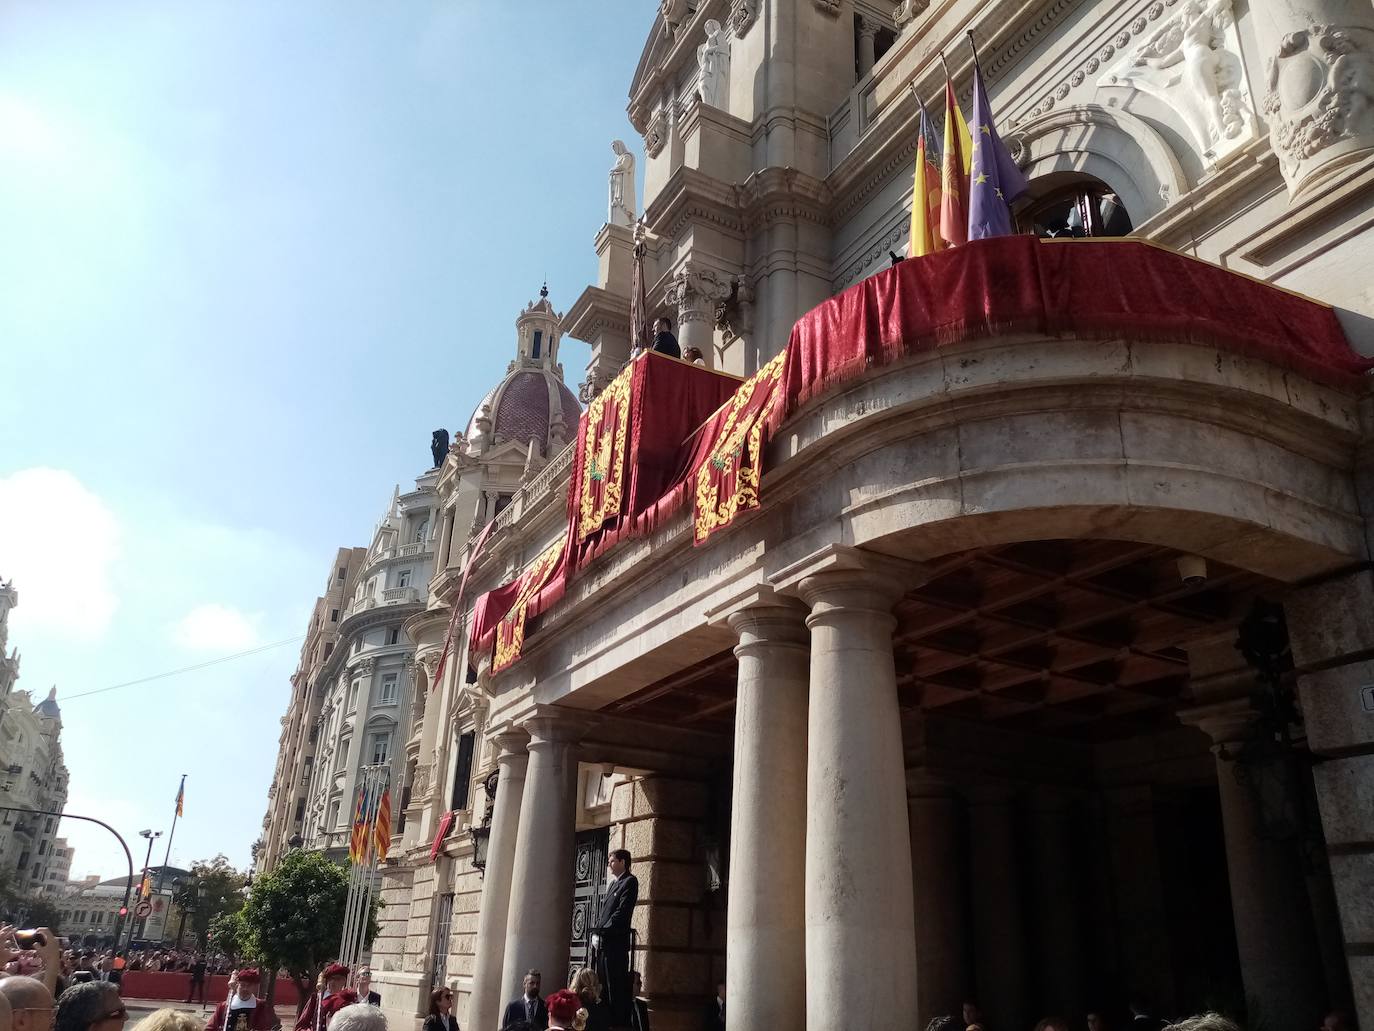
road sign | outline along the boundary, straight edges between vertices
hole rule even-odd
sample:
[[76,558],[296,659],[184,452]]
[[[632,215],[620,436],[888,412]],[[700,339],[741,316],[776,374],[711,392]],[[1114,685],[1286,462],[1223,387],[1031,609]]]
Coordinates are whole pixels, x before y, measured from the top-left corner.
[[152,904],[147,900],[142,900],[136,906],[134,911],[137,918],[146,918],[152,913]]

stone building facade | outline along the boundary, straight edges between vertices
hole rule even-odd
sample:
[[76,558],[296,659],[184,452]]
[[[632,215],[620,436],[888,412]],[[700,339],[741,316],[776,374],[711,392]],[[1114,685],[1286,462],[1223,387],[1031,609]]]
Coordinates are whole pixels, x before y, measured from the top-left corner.
[[436,541],[435,470],[417,477],[413,491],[396,490],[368,548],[339,549],[325,591],[316,602],[300,665],[292,679],[292,696],[283,719],[278,756],[262,838],[255,851],[255,869],[270,870],[288,848],[299,847],[321,851],[340,861],[346,857],[358,777],[363,766],[391,764],[397,799],[401,789],[401,745],[409,731],[414,689],[413,645],[400,630],[407,619],[424,610]]
[[[521,662],[496,676],[450,611],[512,578],[565,530],[570,430],[548,417],[524,445],[481,409],[440,470],[441,542],[426,610],[407,621],[420,674],[407,757],[408,817],[384,874],[384,934],[373,952],[377,984],[398,1027],[422,1013],[432,983],[457,988],[462,1026],[489,1029],[531,965],[553,986],[581,957],[605,848],[629,847],[641,885],[637,958],[657,1029],[691,1027],[717,976],[731,979],[730,1027],[911,1028],[977,994],[993,1027],[1027,1026],[1048,1012],[1118,1011],[1140,994],[1162,1015],[1225,1007],[1264,1027],[1310,1027],[1328,1007],[1348,1007],[1374,1026],[1374,715],[1368,397],[1277,365],[1149,335],[1083,340],[1017,332],[875,369],[805,407],[768,447],[762,511],[696,548],[687,515],[600,557],[531,628]],[[1033,188],[1015,211],[1024,230],[1067,236],[1129,233],[1336,306],[1354,347],[1373,353],[1374,6],[1333,0],[903,0],[662,0],[630,87],[630,118],[644,139],[643,217],[649,299],[716,368],[748,374],[785,345],[792,322],[821,301],[884,268],[906,242],[919,95],[933,106],[943,87],[942,51],[967,106],[973,33],[999,125]],[[556,326],[593,346],[583,396],[603,388],[628,357],[632,229],[612,222],[595,234],[599,276]],[[1262,659],[1281,625],[1291,640],[1291,665]],[[709,40],[727,56],[704,84],[698,50]],[[449,625],[458,628],[442,678],[432,683]]]
[[24,894],[42,892],[49,883],[50,873],[58,868],[56,852],[58,817],[39,813],[61,812],[67,799],[69,776],[63,758],[61,740],[62,720],[54,686],[43,701],[35,703],[27,692],[15,690],[20,662],[17,647],[8,652],[8,614],[18,603],[18,592],[12,582],[0,582],[0,799],[0,805],[20,810],[0,812],[0,866],[13,872],[14,890]]

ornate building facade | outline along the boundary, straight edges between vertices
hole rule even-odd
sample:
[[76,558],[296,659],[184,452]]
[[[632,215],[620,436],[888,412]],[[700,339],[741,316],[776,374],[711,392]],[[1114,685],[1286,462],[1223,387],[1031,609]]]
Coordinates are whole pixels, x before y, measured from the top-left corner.
[[20,810],[0,812],[0,865],[13,872],[15,889],[21,893],[40,893],[48,886],[50,872],[59,868],[56,852],[58,818],[41,812],[62,812],[67,797],[69,778],[60,741],[62,722],[54,686],[44,700],[35,704],[27,692],[14,690],[20,665],[17,647],[8,653],[8,614],[18,603],[18,591],[11,582],[0,582],[0,797],[0,805]]
[[[499,673],[466,634],[475,598],[512,581],[566,532],[573,411],[551,380],[535,431],[523,436],[502,419],[511,377],[483,404],[439,471],[440,545],[426,609],[407,620],[419,674],[406,760],[407,818],[384,874],[384,933],[374,948],[375,978],[395,1021],[417,1018],[435,982],[457,989],[462,1026],[490,1029],[530,966],[552,986],[584,958],[605,848],[630,848],[640,880],[637,955],[656,1029],[693,1026],[718,977],[732,981],[729,1027],[912,1028],[976,995],[994,1027],[1028,1026],[1045,1013],[1117,1012],[1142,995],[1160,1015],[1222,1006],[1268,1027],[1302,1027],[1343,1006],[1374,1025],[1374,777],[1368,400],[1364,383],[1268,354],[1209,346],[1184,324],[1082,334],[1008,326],[836,378],[785,421],[762,455],[761,509],[697,545],[688,512],[603,552],[528,627],[521,660]],[[1201,324],[1249,279],[1331,304],[1353,349],[1373,354],[1374,6],[1330,0],[902,0],[662,0],[630,85],[630,118],[645,142],[643,233],[648,298],[717,369],[751,375],[788,344],[793,323],[828,298],[885,271],[907,237],[919,96],[935,106],[948,67],[967,106],[972,32],[1003,135],[1032,184],[1015,217],[1039,237],[1136,236],[1239,274],[1179,277]],[[561,320],[536,305],[542,343],[563,330],[593,347],[582,397],[599,395],[628,359],[634,229],[612,216],[595,236],[599,276]],[[524,331],[512,376],[545,357]],[[1087,276],[1054,303],[1084,302],[1094,287]]]

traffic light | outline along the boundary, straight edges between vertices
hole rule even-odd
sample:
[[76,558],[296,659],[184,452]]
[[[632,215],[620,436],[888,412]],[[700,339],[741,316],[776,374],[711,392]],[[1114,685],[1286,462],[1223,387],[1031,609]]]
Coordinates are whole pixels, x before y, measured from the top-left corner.
[[125,906],[121,906],[118,911],[118,915],[121,919],[128,915],[128,908]]

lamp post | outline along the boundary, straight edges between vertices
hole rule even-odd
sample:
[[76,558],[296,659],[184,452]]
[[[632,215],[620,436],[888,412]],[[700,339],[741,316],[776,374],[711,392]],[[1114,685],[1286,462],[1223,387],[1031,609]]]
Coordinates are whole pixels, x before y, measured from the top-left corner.
[[[139,831],[139,835],[148,841],[147,853],[145,857],[145,865],[143,869],[143,880],[140,885],[140,901],[143,900],[143,887],[147,882],[151,859],[151,853],[154,841],[161,836],[161,831],[154,832],[150,829]],[[138,934],[141,939],[146,928],[146,917],[138,919]],[[132,943],[134,936],[134,924],[131,920],[129,930],[129,937],[126,943],[126,950]]]

